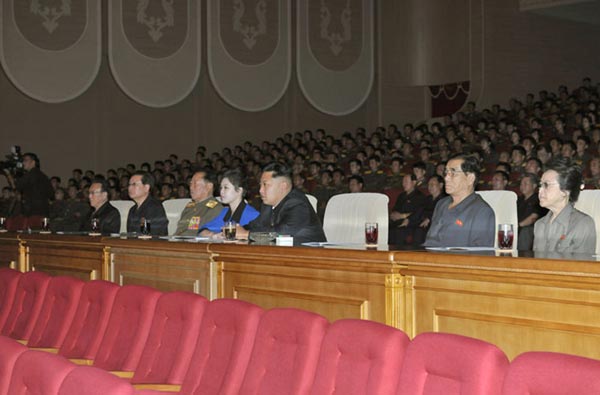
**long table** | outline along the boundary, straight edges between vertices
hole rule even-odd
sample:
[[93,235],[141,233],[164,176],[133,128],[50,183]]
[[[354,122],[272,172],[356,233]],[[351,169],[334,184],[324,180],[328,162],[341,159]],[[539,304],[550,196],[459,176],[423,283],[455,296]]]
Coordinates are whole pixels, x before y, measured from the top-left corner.
[[0,233],[0,265],[16,259],[21,270],[40,270],[55,274],[69,274],[88,279],[101,278],[121,284],[139,284],[152,286],[162,290],[186,290],[201,294],[211,299],[225,297],[242,299],[266,307],[296,307],[316,312],[333,321],[342,318],[359,318],[377,321],[400,328],[411,336],[427,331],[440,331],[467,335],[497,344],[511,357],[528,350],[544,350],[566,352],[600,359],[600,287],[600,267],[593,256],[529,256],[499,255],[492,252],[474,253],[460,252],[400,251],[387,249],[286,247],[219,243],[196,243],[79,236]]

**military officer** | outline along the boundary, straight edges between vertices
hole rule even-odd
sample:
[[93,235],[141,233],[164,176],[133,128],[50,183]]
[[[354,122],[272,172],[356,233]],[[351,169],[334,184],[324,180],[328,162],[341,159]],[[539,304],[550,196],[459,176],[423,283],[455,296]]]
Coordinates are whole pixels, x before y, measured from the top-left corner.
[[213,197],[214,187],[217,183],[217,177],[215,173],[207,169],[200,169],[194,173],[190,183],[190,193],[192,201],[185,206],[177,225],[176,235],[185,236],[196,236],[199,230],[208,222],[215,218],[223,210],[223,205]]

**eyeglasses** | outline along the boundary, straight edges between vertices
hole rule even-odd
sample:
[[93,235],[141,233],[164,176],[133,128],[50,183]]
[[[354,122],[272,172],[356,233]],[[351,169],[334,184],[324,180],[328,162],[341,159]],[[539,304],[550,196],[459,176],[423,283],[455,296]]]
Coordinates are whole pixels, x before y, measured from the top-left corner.
[[98,195],[102,193],[102,191],[101,190],[98,190],[94,191],[90,191],[89,190],[88,195]]
[[542,189],[546,189],[551,185],[558,185],[559,183],[557,181],[549,182],[544,181],[539,183],[539,188]]
[[445,178],[447,176],[454,177],[459,173],[464,173],[464,171],[452,168],[448,169],[444,169],[443,173],[442,173]]
[[144,184],[140,181],[136,181],[136,182],[129,183],[128,186],[140,186]]

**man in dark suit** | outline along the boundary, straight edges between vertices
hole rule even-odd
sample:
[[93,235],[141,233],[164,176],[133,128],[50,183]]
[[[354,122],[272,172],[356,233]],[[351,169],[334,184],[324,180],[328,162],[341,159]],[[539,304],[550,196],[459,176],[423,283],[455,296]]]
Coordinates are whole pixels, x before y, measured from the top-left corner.
[[289,235],[294,237],[294,246],[306,242],[325,242],[326,238],[320,221],[318,217],[304,193],[292,188],[292,171],[288,166],[278,163],[272,163],[264,166],[260,181],[260,195],[263,202],[260,215],[246,226],[246,230],[238,229],[238,238],[247,238],[248,232],[275,232],[281,235]]
[[[87,218],[82,225],[82,230],[100,233],[103,235],[109,235],[112,233],[119,233],[121,221],[119,211],[109,203],[108,194],[108,185],[106,181],[101,179],[98,179],[93,181],[89,189],[89,200],[93,210],[91,210]],[[92,229],[92,219],[96,219],[98,225],[98,229]]]

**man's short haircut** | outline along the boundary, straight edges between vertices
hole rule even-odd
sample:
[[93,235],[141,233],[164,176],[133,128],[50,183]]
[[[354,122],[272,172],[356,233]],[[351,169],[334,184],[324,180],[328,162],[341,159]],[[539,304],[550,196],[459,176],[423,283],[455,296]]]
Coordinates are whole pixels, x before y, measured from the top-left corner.
[[200,168],[195,169],[194,173],[192,176],[196,174],[201,173],[203,174],[203,179],[204,179],[206,183],[211,183],[213,186],[213,188],[218,185],[218,176],[212,169],[204,167],[200,167]]
[[511,154],[515,151],[517,151],[523,155],[524,156],[526,156],[526,151],[524,147],[520,145],[514,145],[511,150]]
[[427,170],[427,166],[426,166],[425,162],[421,161],[417,161],[419,162],[414,163],[412,167],[415,169]]
[[434,175],[429,179],[436,179],[440,184],[445,185],[445,181],[444,178],[439,175],[436,174]]
[[23,157],[28,157],[35,162],[35,167],[39,168],[40,166],[40,161],[36,153],[28,152],[23,154]]
[[268,172],[272,172],[272,178],[282,177],[286,178],[288,182],[292,185],[292,169],[285,164],[276,162],[271,162],[263,167],[262,171],[263,173]]
[[106,192],[108,193],[109,186],[107,180],[99,178],[94,178],[94,179],[91,184],[92,184],[96,183],[100,185],[100,191],[102,192]]
[[134,172],[131,176],[131,177],[136,176],[141,176],[141,181],[143,185],[149,185],[151,190],[153,189],[155,185],[155,181],[153,175],[150,173],[145,171],[139,170]]
[[546,171],[552,170],[558,173],[558,182],[561,190],[570,192],[569,197],[569,202],[574,203],[577,201],[582,185],[582,168],[567,158],[556,158],[547,167]]
[[542,149],[549,153],[551,153],[552,152],[551,147],[547,144],[543,143],[536,145],[536,152],[542,150]]
[[353,175],[349,177],[348,178],[347,180],[349,184],[351,180],[356,180],[358,184],[359,183],[363,185],[364,185],[364,180],[361,176],[357,175]]
[[503,179],[503,180],[508,182],[510,177],[509,178],[509,174],[507,172],[500,170],[496,170],[494,173],[494,175],[499,174]]
[[461,170],[466,174],[472,174],[475,176],[474,185],[475,186],[478,184],[480,172],[480,167],[478,159],[475,156],[467,154],[457,154],[452,156],[449,160],[462,159]]
[[525,178],[529,178],[536,188],[539,182],[539,178],[536,174],[532,173],[525,173],[522,175],[522,179]]
[[541,161],[537,158],[532,157],[528,159],[527,162],[533,161],[536,162],[536,163],[540,169],[544,166],[543,165]]

